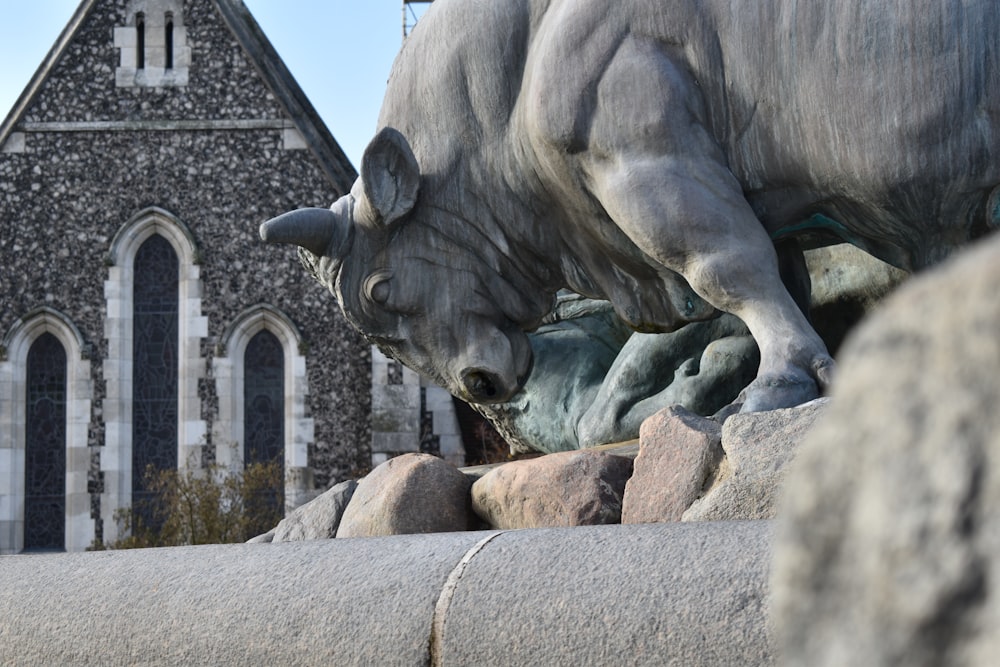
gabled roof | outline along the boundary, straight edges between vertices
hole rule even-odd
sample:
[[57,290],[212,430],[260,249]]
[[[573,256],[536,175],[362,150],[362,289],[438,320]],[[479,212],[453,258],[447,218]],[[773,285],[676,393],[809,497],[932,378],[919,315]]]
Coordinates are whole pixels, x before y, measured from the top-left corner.
[[[241,0],[205,0],[214,3],[219,13],[256,68],[265,83],[306,141],[310,149],[327,175],[341,192],[348,192],[357,176],[357,172],[250,12]],[[74,14],[61,33],[0,127],[0,146],[2,146],[38,93],[43,83],[59,60],[90,12],[100,0],[82,0]]]
[[265,82],[290,116],[325,170],[342,193],[349,191],[357,177],[357,172],[312,105],[256,21],[241,0],[214,0],[221,14],[257,68]]
[[42,84],[59,59],[97,0],[83,0],[36,71],[29,83],[20,95],[0,127],[0,148],[4,144],[18,122],[37,94]]

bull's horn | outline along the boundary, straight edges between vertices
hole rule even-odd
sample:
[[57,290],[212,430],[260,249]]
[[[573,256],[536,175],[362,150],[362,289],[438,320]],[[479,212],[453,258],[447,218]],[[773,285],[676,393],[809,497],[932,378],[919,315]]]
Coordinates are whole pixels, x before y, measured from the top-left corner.
[[297,245],[319,256],[324,255],[337,236],[344,236],[348,233],[347,226],[332,210],[323,208],[303,208],[280,215],[263,223],[260,228],[260,237],[267,243],[289,243]]

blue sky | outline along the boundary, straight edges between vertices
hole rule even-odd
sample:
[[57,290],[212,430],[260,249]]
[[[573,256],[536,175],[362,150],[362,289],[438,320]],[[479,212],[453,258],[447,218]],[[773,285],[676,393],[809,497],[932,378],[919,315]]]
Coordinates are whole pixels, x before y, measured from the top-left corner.
[[[402,0],[243,0],[352,162],[358,167],[363,150],[374,131],[387,77],[402,38]],[[0,23],[0,62],[4,63],[0,76],[0,118],[6,116],[79,4],[79,0],[34,0],[27,2],[3,0],[3,19]],[[418,16],[430,5],[412,5]]]

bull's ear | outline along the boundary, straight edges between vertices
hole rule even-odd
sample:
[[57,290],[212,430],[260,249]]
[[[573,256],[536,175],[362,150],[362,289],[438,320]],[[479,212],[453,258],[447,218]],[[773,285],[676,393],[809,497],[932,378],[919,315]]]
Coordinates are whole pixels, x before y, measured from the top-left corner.
[[366,198],[379,223],[388,225],[405,215],[412,209],[416,202],[420,181],[419,168],[415,157],[407,141],[399,131],[389,127],[381,129],[366,149],[362,159],[361,175]]

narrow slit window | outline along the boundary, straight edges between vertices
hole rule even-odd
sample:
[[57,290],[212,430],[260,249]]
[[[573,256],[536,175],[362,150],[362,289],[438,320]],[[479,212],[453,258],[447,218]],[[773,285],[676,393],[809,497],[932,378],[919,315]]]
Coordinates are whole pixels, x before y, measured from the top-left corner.
[[165,19],[165,69],[173,69],[174,53],[174,23],[172,13],[167,13]]
[[139,13],[136,17],[136,69],[143,69],[145,64],[145,19],[143,14]]
[[280,341],[270,331],[262,330],[253,337],[246,348],[244,360],[245,369],[244,382],[245,412],[245,426],[244,461],[248,464],[276,461],[283,464],[284,441],[284,354]]

